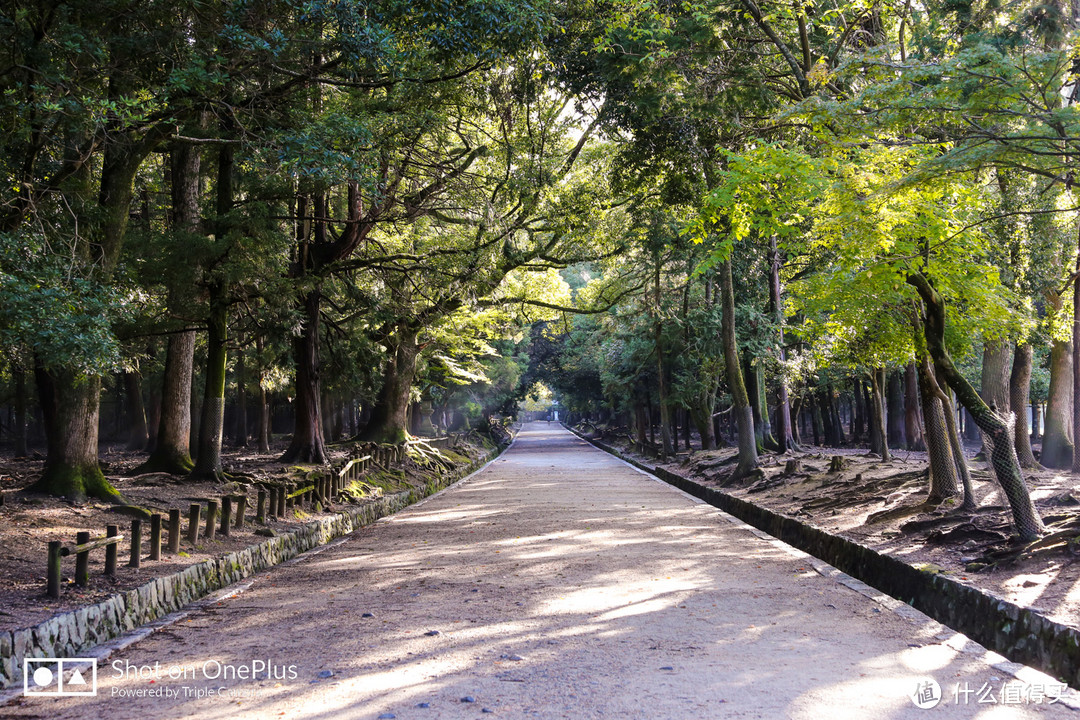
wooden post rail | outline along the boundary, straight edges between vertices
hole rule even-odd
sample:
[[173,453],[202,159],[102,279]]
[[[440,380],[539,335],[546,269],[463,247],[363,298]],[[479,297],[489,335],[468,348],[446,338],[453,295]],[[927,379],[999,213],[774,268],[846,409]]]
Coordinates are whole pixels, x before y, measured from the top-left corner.
[[123,540],[124,536],[119,534],[102,537],[91,540],[87,532],[79,532],[78,536],[79,540],[77,544],[65,546],[61,541],[50,541],[48,545],[47,595],[52,598],[59,598],[60,594],[61,572],[61,559],[65,556],[75,554],[77,558],[76,584],[84,588],[88,582],[88,553],[92,550],[102,547],[110,547]]

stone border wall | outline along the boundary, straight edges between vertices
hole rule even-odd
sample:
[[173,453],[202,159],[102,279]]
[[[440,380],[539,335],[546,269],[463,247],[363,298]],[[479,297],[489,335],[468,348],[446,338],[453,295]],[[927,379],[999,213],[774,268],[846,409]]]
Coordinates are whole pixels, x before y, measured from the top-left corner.
[[88,650],[163,616],[172,613],[214,591],[235,583],[260,571],[279,564],[394,513],[450,485],[477,470],[503,451],[506,446],[501,446],[484,457],[455,472],[431,481],[423,489],[399,492],[306,524],[297,529],[271,538],[263,542],[189,567],[171,575],[157,578],[129,591],[118,593],[99,603],[55,616],[37,626],[0,632],[0,689],[22,685],[23,658],[76,657]]
[[1076,688],[1080,688],[1080,632],[1047,618],[1035,611],[1004,600],[940,574],[921,571],[898,559],[712,488],[708,488],[665,469],[650,466],[625,456],[617,448],[570,430],[599,448],[728,513],[748,524],[830,564],[840,570],[905,603],[1013,661],[1034,667]]

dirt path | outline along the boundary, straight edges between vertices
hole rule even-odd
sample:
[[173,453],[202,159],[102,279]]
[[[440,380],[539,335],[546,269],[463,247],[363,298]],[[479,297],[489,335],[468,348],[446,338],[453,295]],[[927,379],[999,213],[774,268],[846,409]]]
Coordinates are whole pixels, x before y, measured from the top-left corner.
[[[0,717],[83,718],[458,718],[497,716],[511,718],[772,718],[1079,717],[1060,705],[1033,702],[1059,690],[1038,681],[1028,685],[993,670],[975,654],[958,652],[934,638],[941,628],[927,619],[907,620],[815,571],[803,560],[731,523],[727,517],[634,470],[556,427],[539,422],[525,427],[512,449],[480,474],[303,562],[260,575],[248,591],[154,634],[101,664],[96,698],[30,698],[0,709]],[[910,696],[923,676],[937,679],[945,699],[934,710],[917,709]],[[204,673],[245,675],[260,663],[273,665],[276,679],[205,679]]]

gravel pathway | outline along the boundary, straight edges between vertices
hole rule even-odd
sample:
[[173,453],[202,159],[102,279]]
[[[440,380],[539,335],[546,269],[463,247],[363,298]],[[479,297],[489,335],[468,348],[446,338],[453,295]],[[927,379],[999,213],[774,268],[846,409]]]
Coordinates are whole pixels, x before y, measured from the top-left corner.
[[[1048,704],[1061,689],[1032,675],[1025,684],[992,668],[976,653],[959,651],[937,639],[942,627],[924,617],[905,618],[814,570],[809,561],[732,523],[728,517],[592,448],[554,424],[527,424],[510,451],[472,478],[305,560],[258,576],[248,590],[171,625],[100,663],[97,698],[25,698],[0,710],[0,717],[84,718],[390,718],[427,720],[495,716],[509,718],[808,718],[1080,717],[1060,704]],[[944,699],[932,710],[919,709],[910,697],[925,676],[938,681]]]

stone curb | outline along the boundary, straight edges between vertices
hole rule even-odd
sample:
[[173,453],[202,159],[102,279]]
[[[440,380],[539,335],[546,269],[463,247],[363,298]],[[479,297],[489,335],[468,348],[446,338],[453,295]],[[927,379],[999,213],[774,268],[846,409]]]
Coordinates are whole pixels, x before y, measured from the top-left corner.
[[568,427],[571,432],[597,447],[793,547],[828,563],[840,571],[920,611],[931,618],[965,635],[986,648],[1014,662],[1033,667],[1075,687],[1080,687],[1080,632],[1050,619],[1029,608],[1025,608],[940,574],[923,572],[900,560],[718,490],[706,487],[663,468],[653,467],[629,457],[610,445],[588,437]]
[[330,517],[319,519],[260,543],[188,567],[171,575],[157,578],[131,590],[115,594],[101,602],[57,615],[35,626],[0,633],[0,690],[22,685],[22,667],[24,658],[52,658],[77,657],[92,648],[152,622],[210,594],[265,569],[275,566],[396,512],[447,487],[481,468],[500,454],[507,446],[500,446],[482,458],[451,474],[432,480],[421,490],[414,489],[378,498],[359,507],[349,508]]

